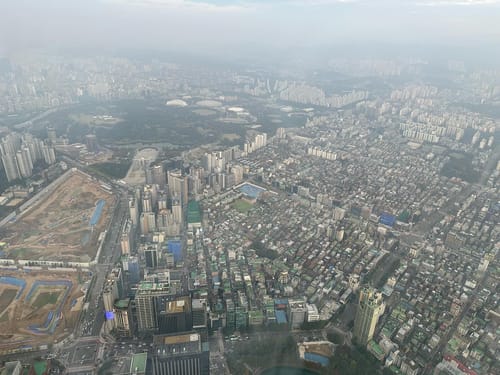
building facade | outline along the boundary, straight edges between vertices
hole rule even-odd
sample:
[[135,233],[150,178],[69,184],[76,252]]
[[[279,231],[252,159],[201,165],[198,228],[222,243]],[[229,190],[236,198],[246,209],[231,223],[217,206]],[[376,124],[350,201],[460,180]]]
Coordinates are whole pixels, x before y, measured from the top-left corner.
[[384,306],[382,294],[370,287],[366,287],[361,290],[354,325],[354,338],[365,347],[372,338],[379,318],[383,312]]

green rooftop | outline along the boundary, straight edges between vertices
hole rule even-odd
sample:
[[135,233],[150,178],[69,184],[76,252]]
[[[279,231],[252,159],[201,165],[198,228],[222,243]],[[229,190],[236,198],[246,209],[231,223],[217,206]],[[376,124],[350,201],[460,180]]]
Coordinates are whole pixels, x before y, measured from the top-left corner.
[[36,361],[33,363],[33,367],[36,375],[43,375],[47,369],[47,362],[45,361]]
[[188,202],[187,213],[187,219],[188,223],[201,223],[201,211],[199,203],[196,201],[192,200]]
[[139,289],[144,290],[149,290],[153,289],[153,288],[155,284],[152,282],[141,282],[139,285]]
[[368,345],[373,351],[376,355],[381,357],[385,356],[385,353],[381,347],[375,341],[371,340],[368,344]]
[[130,300],[128,297],[127,299],[117,300],[115,303],[115,307],[121,309],[123,309],[128,308],[130,301]]
[[147,353],[139,353],[133,355],[132,358],[130,369],[130,373],[140,374],[144,374],[146,369],[147,355]]
[[170,289],[170,285],[166,283],[158,283],[147,281],[143,281],[139,283],[138,288],[139,291],[145,291],[152,290],[150,291]]

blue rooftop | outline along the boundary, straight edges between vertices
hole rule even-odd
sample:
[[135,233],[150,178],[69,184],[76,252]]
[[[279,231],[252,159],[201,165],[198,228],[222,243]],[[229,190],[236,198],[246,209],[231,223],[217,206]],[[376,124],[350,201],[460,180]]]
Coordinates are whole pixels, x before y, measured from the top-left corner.
[[267,190],[263,188],[249,183],[245,183],[239,187],[239,190],[243,193],[249,197],[254,199],[258,198],[261,193]]
[[306,352],[305,354],[304,352],[304,359],[308,361],[318,363],[322,365],[324,367],[328,366],[329,362],[329,359],[326,357],[325,356],[313,353]]
[[281,310],[276,310],[275,313],[276,318],[276,322],[279,324],[285,324],[287,323],[287,319],[286,316],[285,311]]

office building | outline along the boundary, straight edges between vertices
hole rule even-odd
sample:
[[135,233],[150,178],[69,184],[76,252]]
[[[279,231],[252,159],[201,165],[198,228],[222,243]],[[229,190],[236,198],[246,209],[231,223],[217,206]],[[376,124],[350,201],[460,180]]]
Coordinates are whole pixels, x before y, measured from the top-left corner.
[[115,306],[115,301],[120,298],[123,292],[123,283],[121,269],[117,268],[111,271],[108,276],[105,282],[102,295],[103,299],[103,303],[105,312],[105,331],[109,332],[116,327]]
[[231,299],[226,299],[226,326],[229,330],[233,330],[244,329],[248,326],[248,313],[245,307],[236,305]]
[[166,301],[172,300],[179,291],[177,287],[169,283],[163,282],[142,281],[138,286],[136,293],[135,302],[137,313],[138,331],[142,333],[149,332],[158,332],[158,313],[165,304]]
[[167,243],[167,248],[169,253],[173,254],[175,262],[177,263],[182,261],[183,259],[183,250],[182,241],[179,239],[169,239]]
[[205,328],[207,327],[207,310],[206,301],[201,299],[192,299],[192,324],[194,329]]
[[290,299],[288,305],[287,304],[288,312],[289,322],[292,329],[298,329],[305,322],[307,313],[307,305],[304,300],[294,299]]
[[151,268],[157,268],[159,264],[159,260],[161,255],[160,252],[161,251],[160,247],[158,243],[150,243],[148,244],[142,248],[144,255],[146,266],[146,267]]
[[159,330],[160,334],[178,333],[188,331],[192,329],[192,319],[191,298],[188,296],[182,296],[174,299],[170,301],[166,301],[164,306],[160,306],[160,311],[158,312]]
[[318,309],[315,304],[307,304],[307,319],[306,317],[307,322],[315,322],[320,320],[320,315]]
[[354,337],[361,345],[366,346],[368,342],[372,339],[379,318],[383,312],[384,306],[382,294],[370,287],[366,287],[361,290],[354,325]]
[[114,304],[114,324],[117,335],[123,337],[132,337],[134,331],[132,327],[132,319],[130,298],[116,300]]
[[202,342],[201,334],[195,332],[188,332],[183,334],[155,335],[153,339],[153,346],[154,352],[152,360],[152,371],[153,375],[208,375],[210,370],[208,345]]
[[140,280],[140,270],[139,261],[136,256],[131,256],[127,255],[121,257],[122,264],[122,268],[127,277],[128,286],[138,283]]

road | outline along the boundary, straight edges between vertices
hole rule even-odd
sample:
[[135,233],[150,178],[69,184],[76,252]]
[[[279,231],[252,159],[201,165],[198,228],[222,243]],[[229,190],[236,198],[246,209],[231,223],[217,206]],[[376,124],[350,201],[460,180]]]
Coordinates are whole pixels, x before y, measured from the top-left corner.
[[89,171],[85,165],[62,154],[61,159],[65,161],[69,167],[75,167],[109,184],[114,188],[114,192],[117,196],[117,202],[112,217],[97,264],[93,268],[94,279],[86,300],[89,304],[88,311],[82,313],[80,321],[74,332],[75,337],[99,336],[104,322],[104,309],[102,297],[102,292],[104,284],[107,275],[119,259],[121,252],[119,245],[120,234],[123,224],[128,217],[128,207],[127,188],[110,179],[95,175],[92,171]]
[[107,275],[119,259],[120,255],[119,240],[122,226],[127,217],[128,205],[127,197],[119,196],[110,227],[105,239],[100,256],[97,263],[94,267],[94,280],[87,299],[89,306],[89,310],[83,314],[82,319],[78,328],[78,336],[99,336],[102,325],[104,322],[104,309],[102,297],[102,291]]
[[25,128],[31,125],[35,122],[44,118],[49,115],[58,111],[69,107],[71,105],[64,105],[56,108],[49,109],[44,112],[37,115],[30,119],[17,124],[13,126],[16,130],[20,130]]
[[222,333],[222,329],[218,329],[209,339],[210,351],[210,367],[211,373],[218,374],[225,374],[230,375],[229,369],[224,354],[224,341]]

